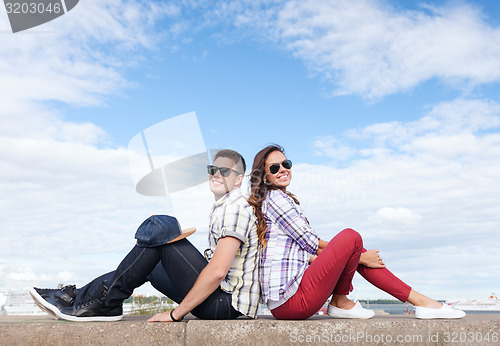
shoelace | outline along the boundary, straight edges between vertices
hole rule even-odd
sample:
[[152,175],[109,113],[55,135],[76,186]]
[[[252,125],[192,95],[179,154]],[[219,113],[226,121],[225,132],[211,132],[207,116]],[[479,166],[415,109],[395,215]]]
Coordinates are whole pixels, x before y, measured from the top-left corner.
[[98,297],[99,293],[93,296],[89,296],[84,302],[76,307],[75,307],[77,310],[84,307],[88,306],[97,302],[102,302],[106,296],[107,294],[107,290],[105,286],[103,285],[102,289],[98,290],[102,293],[100,293],[101,297]]

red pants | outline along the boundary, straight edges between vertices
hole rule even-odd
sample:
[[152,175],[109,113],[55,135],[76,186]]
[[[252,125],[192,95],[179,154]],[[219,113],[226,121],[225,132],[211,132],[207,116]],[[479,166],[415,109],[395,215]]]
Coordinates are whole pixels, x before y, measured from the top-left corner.
[[351,229],[345,229],[335,236],[306,270],[296,293],[282,305],[270,311],[276,319],[305,319],[316,313],[333,293],[339,295],[348,295],[350,290],[353,277],[356,270],[368,281],[380,289],[392,295],[403,302],[407,301],[411,288],[385,268],[373,269],[359,264],[361,253],[366,251],[363,247],[363,242],[360,234]]

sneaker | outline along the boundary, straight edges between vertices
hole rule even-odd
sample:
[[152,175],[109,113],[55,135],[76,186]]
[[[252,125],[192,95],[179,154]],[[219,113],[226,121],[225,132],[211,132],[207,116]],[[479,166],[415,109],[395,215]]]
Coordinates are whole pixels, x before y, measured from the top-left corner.
[[77,286],[73,285],[68,285],[58,289],[45,289],[34,287],[29,290],[31,296],[40,309],[47,313],[56,319],[60,319],[60,309],[62,308],[69,307],[73,305],[76,294],[75,290]]
[[415,314],[416,318],[421,319],[457,319],[466,316],[466,314],[464,311],[452,308],[448,305],[443,304],[441,308],[436,309],[417,306],[415,308]]
[[359,302],[356,302],[355,306],[348,310],[338,308],[329,304],[327,310],[327,314],[331,317],[335,318],[350,319],[368,319],[374,316],[375,312],[372,310],[364,309]]
[[60,317],[65,320],[78,322],[99,321],[117,321],[123,319],[123,314],[122,305],[114,307],[107,307],[104,303],[104,299],[107,293],[107,288],[102,284],[99,293],[96,297],[91,297],[85,302],[77,306],[65,307],[60,310]]

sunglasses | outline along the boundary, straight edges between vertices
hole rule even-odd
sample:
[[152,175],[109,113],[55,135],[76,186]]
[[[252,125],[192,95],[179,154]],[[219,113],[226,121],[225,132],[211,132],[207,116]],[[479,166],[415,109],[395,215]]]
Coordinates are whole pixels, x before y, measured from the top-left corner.
[[290,160],[286,160],[281,163],[275,163],[269,166],[269,170],[271,174],[277,174],[280,168],[280,165],[284,167],[283,168],[287,169],[291,169],[292,165],[292,161]]
[[207,165],[207,171],[209,175],[215,175],[219,170],[222,177],[227,177],[232,173],[230,172],[234,172],[238,175],[243,174],[239,172],[230,168],[224,167],[219,167],[212,165]]

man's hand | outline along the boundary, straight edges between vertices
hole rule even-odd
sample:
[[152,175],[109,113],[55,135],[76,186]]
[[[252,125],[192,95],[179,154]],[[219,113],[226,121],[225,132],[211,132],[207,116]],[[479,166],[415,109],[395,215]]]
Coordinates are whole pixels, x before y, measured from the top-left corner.
[[376,268],[386,268],[385,264],[379,254],[379,250],[375,250],[373,249],[371,250],[367,250],[366,252],[362,253],[360,259],[359,264],[365,265],[366,267],[378,269]]
[[147,322],[173,322],[171,318],[170,317],[170,311],[166,311],[168,312],[159,313],[154,315],[154,316],[147,320]]

